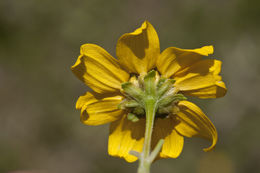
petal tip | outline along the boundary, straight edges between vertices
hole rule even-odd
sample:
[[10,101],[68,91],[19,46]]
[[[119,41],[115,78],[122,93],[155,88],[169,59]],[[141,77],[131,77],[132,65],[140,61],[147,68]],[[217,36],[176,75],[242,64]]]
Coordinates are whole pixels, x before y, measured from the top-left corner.
[[207,46],[209,47],[209,54],[213,54],[214,52],[214,46],[212,45]]
[[81,55],[79,55],[76,61],[70,68],[72,71],[81,63],[81,60],[83,56]]
[[148,24],[150,23],[146,20],[142,23],[142,27],[141,25],[142,29],[146,29]]
[[202,55],[207,56],[214,53],[214,49],[213,45],[211,45],[202,47],[203,49],[203,51],[201,53]]
[[132,163],[138,160],[138,158],[134,156],[130,157],[124,157],[124,158],[127,162]]
[[215,149],[217,141],[217,136],[214,137],[216,138],[213,137],[212,145],[210,147],[206,148],[203,149],[204,152],[209,152],[213,150],[214,149]]
[[214,145],[213,147],[205,148],[203,150],[204,152],[208,152],[212,151],[215,147]]
[[223,97],[226,95],[227,91],[227,89],[225,83],[222,81],[216,81],[215,85],[216,83],[216,87],[217,85],[218,87],[216,91],[216,98]]
[[144,25],[146,28],[149,24],[150,25],[152,24],[147,20],[145,20],[142,25]]

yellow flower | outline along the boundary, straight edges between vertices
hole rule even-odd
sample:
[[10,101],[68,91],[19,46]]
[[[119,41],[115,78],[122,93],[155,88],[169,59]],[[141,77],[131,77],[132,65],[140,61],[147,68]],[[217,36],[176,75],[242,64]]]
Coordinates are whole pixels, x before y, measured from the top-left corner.
[[[153,26],[146,20],[140,28],[131,33],[126,33],[119,38],[116,48],[117,60],[102,48],[93,44],[85,44],[81,46],[80,55],[75,63],[71,68],[73,72],[76,76],[93,90],[93,92],[88,92],[84,95],[80,96],[76,104],[76,109],[81,110],[81,121],[87,125],[99,125],[107,123],[111,123],[108,145],[108,153],[113,156],[123,157],[126,161],[131,162],[136,161],[138,158],[128,153],[132,150],[141,152],[143,147],[145,126],[145,118],[143,110],[132,98],[131,92],[122,87],[125,83],[130,84],[142,92],[144,76],[152,70],[156,70],[156,79],[157,87],[162,80],[166,87],[165,81],[173,81],[171,85],[167,85],[167,93],[171,92],[175,100],[164,106],[159,107],[155,117],[152,138],[152,149],[161,138],[165,140],[159,155],[160,158],[175,158],[179,156],[182,150],[184,141],[184,137],[191,137],[195,136],[204,138],[210,140],[212,143],[210,147],[203,150],[208,151],[213,149],[217,141],[217,133],[215,127],[199,107],[192,103],[183,99],[176,100],[175,97],[184,95],[195,96],[201,98],[215,98],[224,96],[226,92],[226,87],[219,75],[221,68],[221,62],[213,59],[203,59],[203,57],[213,53],[213,46],[206,46],[196,49],[181,49],[174,47],[166,48],[161,54],[158,36]],[[164,100],[163,105],[168,100]]]

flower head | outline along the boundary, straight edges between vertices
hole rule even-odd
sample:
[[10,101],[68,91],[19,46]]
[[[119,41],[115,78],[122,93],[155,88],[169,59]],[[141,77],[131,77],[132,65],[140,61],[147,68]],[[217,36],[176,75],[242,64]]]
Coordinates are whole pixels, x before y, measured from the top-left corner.
[[159,158],[175,158],[179,156],[182,150],[184,142],[184,137],[191,137],[195,136],[204,138],[210,140],[212,143],[205,151],[213,149],[217,141],[217,133],[215,127],[198,106],[186,100],[186,96],[193,96],[201,98],[215,98],[224,96],[226,92],[226,87],[219,75],[221,68],[221,62],[214,59],[203,59],[203,57],[213,53],[213,46],[206,46],[196,49],[182,49],[174,47],[170,47],[161,52],[158,36],[153,26],[147,20],[141,26],[133,32],[122,35],[119,39],[116,48],[116,54],[118,59],[113,58],[109,53],[99,46],[92,44],[85,44],[81,46],[80,55],[75,63],[71,68],[73,72],[76,76],[93,90],[79,97],[75,108],[81,110],[81,121],[87,125],[98,125],[110,123],[110,132],[108,146],[108,153],[113,156],[122,157],[129,162],[137,160],[136,156],[129,154],[131,150],[141,152],[143,147],[145,127],[145,106],[144,99],[151,97],[156,101],[156,113],[154,122],[152,138],[152,147],[153,149],[160,139],[164,139],[164,143],[160,151]]

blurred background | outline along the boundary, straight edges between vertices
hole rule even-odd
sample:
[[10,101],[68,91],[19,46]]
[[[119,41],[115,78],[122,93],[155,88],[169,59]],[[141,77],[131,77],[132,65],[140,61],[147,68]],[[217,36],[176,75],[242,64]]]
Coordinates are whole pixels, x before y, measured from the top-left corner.
[[74,64],[79,53],[80,44],[93,43],[100,45],[114,56],[117,39],[124,33],[133,31],[146,19],[150,21],[156,29],[160,38],[161,50],[171,46],[183,48],[197,48],[206,45],[214,45],[215,53],[211,57],[223,61],[222,75],[228,89],[228,93],[225,97],[214,100],[195,100],[214,123],[219,133],[219,140],[215,150],[205,154],[202,149],[210,144],[206,141],[194,138],[190,139],[186,138],[183,152],[178,159],[169,159],[156,161],[152,167],[152,172],[197,173],[256,173],[260,172],[260,107],[259,103],[260,93],[260,46],[260,0],[220,0],[216,1],[200,0],[168,0],[164,1],[150,0],[50,0],[0,0],[0,173],[99,173],[103,172],[124,173],[136,173],[137,163],[130,164],[121,159],[109,157],[107,153],[108,125],[92,127],[83,125],[79,120],[80,112],[75,110],[75,102],[88,88],[75,77],[70,70],[70,66]]

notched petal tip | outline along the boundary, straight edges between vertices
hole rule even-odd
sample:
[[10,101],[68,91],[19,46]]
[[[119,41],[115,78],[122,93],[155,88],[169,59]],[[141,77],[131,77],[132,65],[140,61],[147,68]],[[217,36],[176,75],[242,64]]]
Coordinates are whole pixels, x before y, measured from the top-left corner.
[[204,56],[207,56],[214,53],[214,47],[211,45],[207,46],[205,46],[201,48],[200,49],[198,52],[200,54]]
[[208,98],[214,98],[223,97],[226,93],[226,87],[223,81],[222,82],[222,78],[219,74],[221,70],[221,66],[222,62],[218,60],[210,59],[204,59],[206,60],[201,60],[181,71],[176,74],[174,78],[176,81],[175,86],[180,89],[183,93],[187,95],[194,96],[205,99]]
[[149,27],[153,27],[151,23],[149,21],[145,20],[139,28],[138,28],[133,32],[127,33],[121,36],[122,37],[124,37],[126,35],[138,35],[142,33],[144,31]]
[[74,74],[74,72],[75,68],[79,65],[82,57],[82,55],[79,55],[77,60],[70,68]]
[[216,93],[216,97],[213,98],[217,98],[224,97],[226,95],[227,91],[227,89],[225,83],[222,81],[216,81],[215,85],[217,86]]
[[93,96],[94,95],[89,92],[84,93],[86,94],[80,96],[77,101],[76,104],[76,109],[79,110],[83,108],[85,104],[86,105],[89,104],[89,103],[94,101],[92,98]]
[[192,49],[183,49],[175,47],[169,47],[164,50],[160,55],[156,63],[156,65],[161,74],[166,77],[170,77],[190,66],[197,62],[204,56],[208,56],[208,55],[213,53],[214,49],[212,45],[208,46],[205,46],[200,48]]
[[142,33],[143,31],[147,29],[147,21],[144,21],[141,26],[142,27],[138,28],[133,32],[124,34],[123,36],[127,34],[132,35],[138,35]]
[[152,25],[147,21],[144,21],[141,26],[132,32],[130,33],[123,34],[119,39],[116,48],[116,53],[119,60],[119,63],[130,73],[137,73],[135,74],[145,73],[155,67],[155,62],[158,56],[159,56],[160,50],[159,39],[156,31]]

